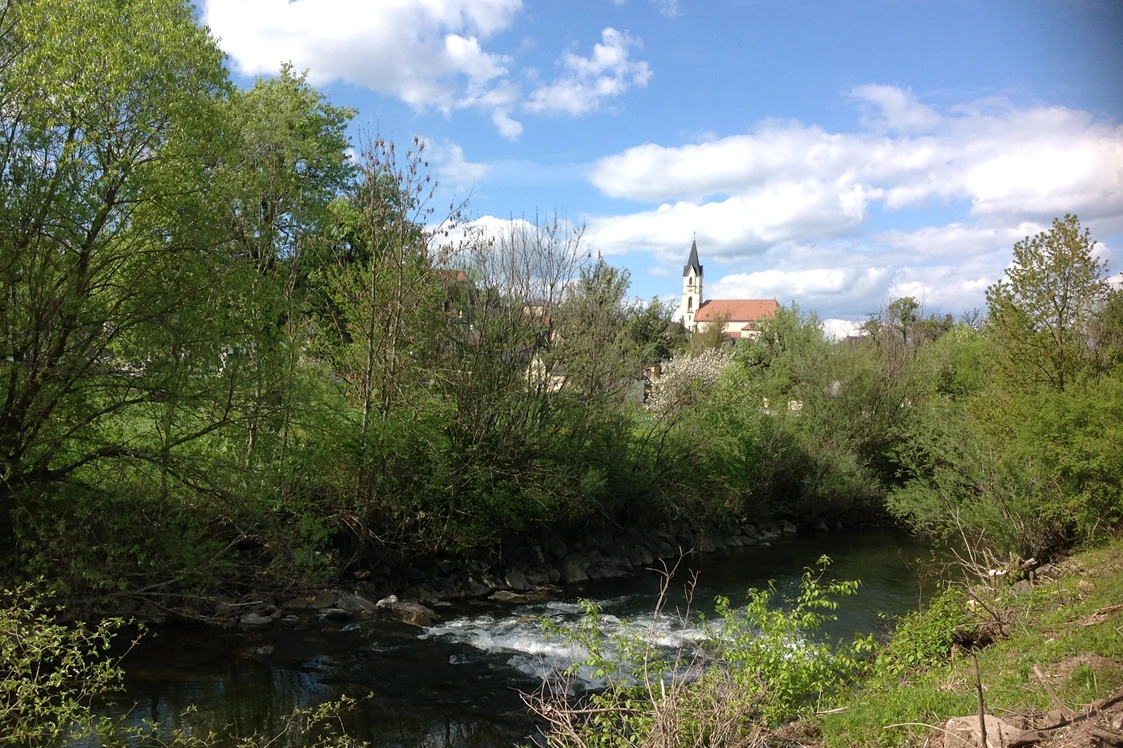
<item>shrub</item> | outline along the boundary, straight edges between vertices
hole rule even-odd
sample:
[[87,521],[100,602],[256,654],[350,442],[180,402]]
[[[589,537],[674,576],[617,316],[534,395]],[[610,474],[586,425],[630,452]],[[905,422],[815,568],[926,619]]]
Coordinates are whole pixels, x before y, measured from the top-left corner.
[[[574,632],[564,632],[571,644],[585,648],[589,656],[564,673],[547,677],[538,693],[524,697],[533,711],[549,723],[549,746],[683,746],[692,745],[763,746],[765,730],[811,709],[864,669],[864,656],[874,648],[871,637],[860,637],[847,644],[815,639],[825,621],[832,620],[838,597],[855,593],[858,581],[822,583],[829,559],[822,556],[816,570],[805,570],[798,598],[785,601],[787,610],[775,604],[775,588],[749,591],[745,608],[734,608],[727,599],[718,598],[719,619],[698,648],[667,653],[650,637],[620,634],[605,637],[599,625],[599,608],[586,601],[584,617]],[[578,669],[607,681],[604,689],[577,700],[571,697],[573,678]]]

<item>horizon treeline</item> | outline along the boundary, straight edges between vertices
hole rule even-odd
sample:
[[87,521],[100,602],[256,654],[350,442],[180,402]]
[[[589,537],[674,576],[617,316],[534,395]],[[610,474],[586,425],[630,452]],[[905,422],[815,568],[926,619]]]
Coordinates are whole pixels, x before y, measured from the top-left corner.
[[[495,552],[546,531],[573,532],[590,524],[717,527],[749,517],[781,516],[808,521],[887,509],[916,528],[1004,552],[1037,553],[1119,525],[1123,438],[1123,306],[1074,216],[1016,247],[1014,266],[988,294],[988,315],[972,324],[924,316],[914,299],[899,299],[871,318],[860,341],[828,342],[815,318],[792,305],[732,349],[712,329],[690,339],[663,303],[630,303],[628,273],[590,256],[580,229],[557,215],[516,222],[490,238],[463,231],[464,205],[438,209],[420,140],[405,148],[372,135],[353,150],[345,131],[355,112],[333,105],[290,66],[242,91],[231,84],[214,40],[186,2],[30,1],[0,3],[0,565],[9,579],[45,578],[67,595],[212,589],[222,584],[303,584],[350,569],[435,553]],[[639,376],[655,362],[668,362],[646,405]]]

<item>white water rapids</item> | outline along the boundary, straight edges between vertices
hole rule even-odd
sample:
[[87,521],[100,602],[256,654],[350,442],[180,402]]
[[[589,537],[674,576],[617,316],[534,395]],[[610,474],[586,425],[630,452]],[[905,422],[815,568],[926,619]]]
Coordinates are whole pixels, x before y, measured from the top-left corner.
[[[504,613],[498,611],[456,618],[428,628],[419,637],[423,639],[436,639],[470,646],[475,652],[453,654],[449,664],[465,663],[480,659],[507,656],[507,666],[535,679],[565,670],[589,657],[588,650],[568,637],[566,632],[575,632],[585,613],[578,603],[551,601],[517,606]],[[640,613],[634,621],[620,615],[628,597],[592,601],[601,611],[598,617],[598,627],[606,642],[604,652],[612,661],[618,661],[619,655],[611,640],[620,636],[634,641],[654,643],[672,659],[678,656],[688,660],[697,653],[697,645],[711,635],[712,623],[700,621],[696,615],[684,616],[672,610],[655,615]],[[583,666],[574,675],[575,685],[585,689],[596,689],[606,685],[605,678],[596,676],[591,667]]]

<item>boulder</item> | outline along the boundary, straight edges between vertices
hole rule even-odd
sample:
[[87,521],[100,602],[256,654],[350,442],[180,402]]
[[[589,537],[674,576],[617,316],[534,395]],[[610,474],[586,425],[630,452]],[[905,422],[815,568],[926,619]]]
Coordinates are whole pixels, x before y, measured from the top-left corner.
[[508,570],[505,576],[505,580],[506,586],[515,591],[527,591],[531,586],[528,582],[526,574],[521,570],[517,568],[513,568]]
[[560,581],[565,584],[570,584],[585,581],[589,578],[586,572],[590,564],[590,560],[582,554],[575,553],[567,556],[562,560],[559,566],[560,577]]
[[350,613],[369,613],[376,610],[376,603],[369,600],[356,594],[341,592],[338,596],[335,606]]
[[390,608],[395,604],[399,602],[399,598],[395,595],[391,595],[379,600],[376,604],[376,608],[381,609],[386,609]]
[[242,624],[252,626],[257,626],[269,624],[273,622],[273,619],[267,616],[264,616],[256,612],[252,611],[241,616],[240,621]]
[[338,607],[328,607],[320,610],[319,615],[320,619],[324,619],[336,621],[347,620],[352,615],[348,611]]
[[390,612],[395,616],[404,622],[418,626],[430,626],[435,622],[437,615],[434,611],[419,603],[401,601],[392,603],[389,607]]
[[334,606],[337,602],[338,596],[337,592],[330,590],[322,590],[296,597],[288,601],[282,607],[289,609],[294,609],[317,610]]
[[781,531],[785,534],[794,534],[797,532],[797,528],[794,524],[789,521],[784,520],[781,524]]
[[711,553],[716,551],[717,547],[713,539],[707,535],[703,534],[698,536],[696,546],[699,551],[703,553]]

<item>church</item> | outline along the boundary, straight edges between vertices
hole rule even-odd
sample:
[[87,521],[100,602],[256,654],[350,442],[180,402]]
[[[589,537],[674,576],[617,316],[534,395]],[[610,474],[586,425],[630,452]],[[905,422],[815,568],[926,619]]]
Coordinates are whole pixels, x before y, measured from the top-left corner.
[[772,318],[780,304],[774,299],[751,299],[735,300],[723,299],[703,300],[703,267],[699,262],[696,240],[692,245],[687,263],[684,267],[682,300],[680,310],[682,323],[688,332],[700,332],[709,323],[720,317],[727,315],[723,331],[729,338],[754,337],[754,328],[759,321]]

